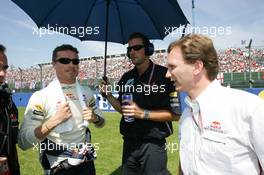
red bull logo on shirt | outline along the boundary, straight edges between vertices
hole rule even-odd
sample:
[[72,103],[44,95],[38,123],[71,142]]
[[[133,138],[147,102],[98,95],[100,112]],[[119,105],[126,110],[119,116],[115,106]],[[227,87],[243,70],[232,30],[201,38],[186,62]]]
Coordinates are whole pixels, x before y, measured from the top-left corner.
[[211,127],[217,129],[221,129],[221,125],[220,122],[216,121],[213,121],[211,125]]

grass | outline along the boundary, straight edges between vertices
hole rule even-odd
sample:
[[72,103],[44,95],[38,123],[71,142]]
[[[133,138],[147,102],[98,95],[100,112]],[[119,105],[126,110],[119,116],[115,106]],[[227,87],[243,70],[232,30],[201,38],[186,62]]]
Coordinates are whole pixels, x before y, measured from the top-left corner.
[[[97,160],[95,160],[96,171],[98,175],[120,175],[120,169],[122,154],[122,137],[119,131],[119,126],[120,114],[113,112],[105,113],[106,120],[106,124],[104,128],[99,129],[92,126],[90,127],[92,134],[92,142],[97,144],[99,146],[99,150],[97,150]],[[21,175],[39,175],[44,174],[38,159],[38,154],[37,150],[30,149],[26,151],[23,151],[18,148],[19,159],[20,163]],[[167,139],[168,165],[169,173],[175,175],[178,170],[178,163],[179,159],[178,158],[177,141],[177,129],[178,123],[173,121],[174,129],[174,134]],[[19,119],[21,123],[24,111],[24,108],[19,108],[19,115],[20,113]]]

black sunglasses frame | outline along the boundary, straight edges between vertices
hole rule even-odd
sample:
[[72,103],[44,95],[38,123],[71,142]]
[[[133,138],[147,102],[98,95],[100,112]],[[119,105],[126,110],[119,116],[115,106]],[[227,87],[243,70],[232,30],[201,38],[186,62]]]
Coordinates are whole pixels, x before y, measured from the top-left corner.
[[127,47],[127,51],[130,52],[131,52],[132,48],[135,52],[136,51],[140,50],[145,47],[145,45],[133,45],[135,46],[131,46]]
[[72,59],[68,58],[60,58],[54,61],[57,62],[58,62],[62,64],[70,64],[72,62],[73,65],[78,65],[80,62],[81,61],[77,58]]

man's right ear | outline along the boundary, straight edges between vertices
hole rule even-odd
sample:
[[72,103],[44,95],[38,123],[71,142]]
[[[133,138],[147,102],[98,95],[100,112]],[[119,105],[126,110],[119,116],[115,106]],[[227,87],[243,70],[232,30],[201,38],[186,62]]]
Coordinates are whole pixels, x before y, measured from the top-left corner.
[[204,66],[203,62],[200,60],[196,60],[194,64],[194,69],[195,67],[194,74],[197,75],[203,70]]

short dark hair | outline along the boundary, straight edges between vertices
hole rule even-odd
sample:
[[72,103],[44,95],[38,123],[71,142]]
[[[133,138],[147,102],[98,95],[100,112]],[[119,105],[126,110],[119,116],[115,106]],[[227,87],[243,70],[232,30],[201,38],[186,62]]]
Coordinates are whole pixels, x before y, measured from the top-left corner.
[[129,37],[128,41],[136,38],[141,38],[143,42],[144,45],[147,46],[150,44],[149,38],[145,35],[139,32],[135,32],[133,33],[129,36]]
[[0,44],[0,52],[4,53],[6,49],[6,47],[4,45]]
[[56,59],[57,57],[57,52],[62,51],[70,50],[71,51],[75,52],[77,54],[80,52],[77,50],[78,49],[69,44],[64,44],[60,46],[58,46],[53,50],[52,59],[53,63]]

